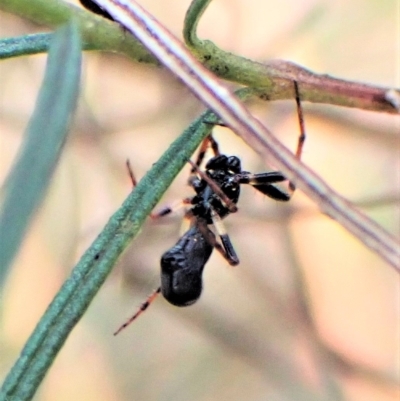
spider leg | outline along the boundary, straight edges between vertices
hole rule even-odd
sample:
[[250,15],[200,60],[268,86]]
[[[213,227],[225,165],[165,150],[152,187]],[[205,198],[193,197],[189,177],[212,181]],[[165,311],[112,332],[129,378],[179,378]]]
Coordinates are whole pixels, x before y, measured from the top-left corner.
[[[303,150],[304,145],[306,138],[306,133],[305,128],[303,110],[302,108],[299,87],[297,81],[293,81],[296,104],[299,124],[300,134],[299,134],[297,146],[295,154],[296,158],[300,161]],[[289,187],[292,195],[296,188],[294,183],[290,182]]]
[[128,158],[126,161],[126,165],[128,172],[130,178],[132,183],[132,187],[135,188],[137,185],[137,181],[130,163],[130,161]]
[[[275,172],[270,172],[254,174],[243,172],[235,176],[236,181],[241,184],[249,184],[262,193],[277,201],[289,201],[291,198],[296,188],[294,183],[289,182],[289,194],[273,184],[284,181],[287,179],[281,172],[277,171]],[[300,132],[295,153],[296,158],[300,161],[302,154],[304,145],[306,138],[303,110],[301,104],[300,94],[297,81],[293,81],[295,96],[298,117]]]
[[253,186],[257,190],[271,198],[278,201],[286,201],[290,200],[291,194],[288,194],[280,188],[271,184],[285,181],[286,177],[280,172],[276,171],[271,172],[252,174],[247,172],[243,172],[235,176],[236,181],[241,184],[248,184]]
[[227,260],[229,264],[233,266],[239,264],[239,260],[238,257],[223,223],[221,218],[215,210],[211,207],[211,215],[215,229],[217,233],[221,240],[222,245],[218,242],[213,233],[208,227],[205,221],[202,219],[197,218],[196,223],[204,236],[209,243]]
[[151,293],[146,300],[140,306],[136,313],[118,328],[114,333],[114,336],[118,334],[124,329],[128,326],[139,316],[147,309],[160,293],[161,291],[161,287],[159,287]]
[[[196,160],[194,164],[199,168],[204,159],[207,150],[210,145],[215,156],[219,156],[220,154],[219,147],[217,142],[212,135],[213,134],[209,134],[203,141],[199,149],[198,154]],[[195,167],[192,167],[191,172],[191,174],[195,173],[196,171]]]
[[182,208],[186,206],[191,204],[192,197],[188,197],[183,199],[182,199],[170,205],[166,205],[160,209],[160,210],[155,213],[150,213],[150,217],[155,220],[163,217],[169,214],[173,213]]
[[236,205],[222,190],[215,182],[202,171],[190,160],[188,160],[188,161],[197,172],[203,180],[207,182],[207,183],[211,188],[218,196],[224,204],[229,210],[232,214],[238,210]]
[[[152,212],[150,215],[151,218],[155,220],[163,217],[169,214],[173,213],[182,208],[186,206],[191,204],[192,197],[187,197],[176,202],[171,205],[166,205],[156,212]],[[135,188],[137,184],[137,181],[130,163],[129,159],[127,159],[126,164],[133,188]]]

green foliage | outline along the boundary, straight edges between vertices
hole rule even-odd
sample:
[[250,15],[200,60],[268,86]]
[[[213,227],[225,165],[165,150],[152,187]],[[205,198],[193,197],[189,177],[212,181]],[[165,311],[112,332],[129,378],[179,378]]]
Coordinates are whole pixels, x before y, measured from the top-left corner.
[[5,197],[0,217],[0,232],[8,234],[2,236],[0,251],[0,286],[4,279],[8,269],[21,243],[25,231],[36,209],[42,200],[64,145],[72,115],[75,109],[79,88],[81,61],[81,52],[79,34],[75,24],[71,23],[66,27],[61,28],[54,36],[50,48],[45,77],[36,104],[35,110],[27,127],[24,140],[13,167],[4,185]]
[[[27,228],[36,210],[43,198],[63,148],[72,116],[74,112],[79,91],[81,60],[81,50],[79,34],[75,24],[71,23],[56,32],[51,42],[50,46],[46,71],[35,109],[26,131],[24,140],[17,158],[4,186],[5,197],[0,217],[0,231],[2,235],[0,251],[0,282],[4,281],[5,277],[14,257],[20,246]],[[36,346],[29,342],[26,347],[23,356],[13,369],[0,394],[0,399],[28,399],[32,394],[38,383],[45,372],[43,368],[43,355],[37,352]],[[37,373],[29,375],[27,380],[23,378],[31,364],[37,360],[40,366]],[[43,342],[40,335],[38,341]]]
[[[139,230],[147,216],[200,143],[210,131],[212,127],[211,121],[216,121],[216,116],[207,112],[187,128],[140,182],[122,206],[114,215],[96,240],[83,256],[45,313],[23,350],[20,357],[6,379],[0,396],[0,400],[7,400],[9,396],[19,400],[30,400],[70,332],[85,311],[117,260]],[[77,38],[76,30],[72,36],[63,29],[56,37],[55,47],[74,60],[78,59],[72,50],[65,53],[66,48],[59,45],[59,36],[76,44]],[[59,93],[59,87],[52,82],[50,93]],[[63,63],[57,67],[65,72],[65,61],[60,57]],[[15,253],[21,241],[15,244]],[[42,181],[48,183],[48,175]],[[35,132],[40,132],[35,124]],[[26,171],[32,172],[24,164]],[[43,152],[42,147],[36,148]],[[244,91],[246,97],[249,91]],[[8,219],[8,225],[13,223]],[[42,117],[41,121],[47,122]],[[201,122],[207,120],[206,124]]]

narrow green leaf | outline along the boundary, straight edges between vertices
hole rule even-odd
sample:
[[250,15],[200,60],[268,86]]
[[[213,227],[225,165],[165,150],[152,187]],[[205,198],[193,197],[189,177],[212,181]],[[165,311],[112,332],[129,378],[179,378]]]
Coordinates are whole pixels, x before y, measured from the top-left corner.
[[48,33],[42,33],[38,34],[26,35],[18,37],[5,38],[0,40],[0,59],[4,59],[30,54],[35,54],[47,51],[49,47],[51,42],[52,34]]
[[[131,35],[127,35],[125,31],[121,29],[120,25],[85,10],[67,1],[59,0],[0,0],[0,10],[19,16],[41,26],[45,26],[53,29],[66,23],[73,18],[79,26],[81,36],[85,49],[96,49],[115,53],[115,52],[123,54],[138,62],[156,65],[160,65],[157,59],[149,53],[147,49],[135,38]],[[49,39],[45,36],[40,37],[29,38],[22,47],[16,48],[17,53],[6,49],[0,53],[0,57],[11,57],[20,55],[25,52],[25,54],[31,54],[43,51],[47,51],[46,42]]]
[[[36,34],[32,34],[15,37],[0,39],[0,59],[5,59],[15,57],[47,52],[50,46],[53,35],[53,33],[38,33]],[[95,50],[99,48],[97,45],[83,40],[82,46],[82,50]]]
[[[206,112],[203,116],[190,126],[171,146],[139,183],[120,208],[111,218],[99,236],[85,253],[44,314],[22,351],[20,356],[8,375],[0,391],[0,401],[7,401],[12,398],[21,401],[27,401],[31,399],[71,331],[84,313],[92,300],[124,250],[138,233],[142,224],[180,170],[187,164],[187,160],[205,136],[209,134],[212,126],[209,122],[213,120],[217,121],[217,117],[210,112]],[[202,124],[203,120],[207,120],[207,124]]]
[[72,23],[62,28],[55,34],[50,48],[44,81],[41,87],[35,109],[25,133],[25,138],[4,187],[5,192],[3,205],[0,216],[0,286],[4,280],[9,267],[19,248],[25,232],[33,214],[40,203],[44,195],[64,144],[72,114],[75,108],[79,87],[81,56],[80,40],[76,25]]

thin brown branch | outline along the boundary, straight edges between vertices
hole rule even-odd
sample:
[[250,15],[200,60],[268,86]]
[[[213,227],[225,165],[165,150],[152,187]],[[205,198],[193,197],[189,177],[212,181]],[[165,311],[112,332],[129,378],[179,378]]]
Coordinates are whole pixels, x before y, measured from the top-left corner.
[[210,70],[223,79],[233,81],[251,87],[263,89],[262,98],[269,100],[291,98],[293,89],[292,83],[295,79],[301,88],[302,100],[320,103],[326,103],[349,107],[355,107],[370,110],[396,113],[400,112],[400,90],[391,88],[380,88],[375,86],[351,82],[324,75],[317,74],[293,63],[281,60],[277,60],[266,63],[260,63],[226,51],[222,50],[209,40],[203,40],[197,37],[197,27],[202,16],[212,0],[193,0],[186,14],[183,32],[185,43],[189,48],[194,56]]
[[400,272],[400,244],[398,240],[369,218],[360,212],[331,188],[312,171],[302,163],[297,160],[265,127],[248,112],[246,108],[199,63],[193,57],[173,35],[140,6],[134,1],[127,2],[120,0],[95,0],[104,8],[120,23],[133,34],[169,69],[175,74],[207,105],[229,126],[251,146],[278,168],[292,181],[319,205],[320,209],[338,222],[367,246],[377,253]]
[[286,99],[292,96],[293,90],[292,82],[296,79],[300,88],[302,100],[318,103],[325,103],[368,110],[379,111],[394,114],[399,114],[399,110],[391,99],[395,98],[400,95],[398,90],[381,87],[335,78],[325,74],[318,74],[304,68],[291,62],[280,60],[273,60],[265,64],[265,68],[271,78],[276,78],[274,87],[275,91],[267,91],[259,97],[266,100],[271,100]]
[[[386,88],[343,80],[320,74],[315,73],[293,63],[281,60],[276,60],[265,63],[255,61],[224,51],[208,40],[200,40],[195,37],[195,29],[201,13],[194,18],[195,24],[190,24],[190,19],[186,18],[184,34],[186,42],[192,53],[205,67],[221,78],[247,86],[260,89],[259,95],[262,99],[269,100],[287,99],[292,98],[292,82],[294,78],[298,81],[303,101],[336,105],[396,114],[400,114],[400,89]],[[60,0],[1,0],[0,9],[19,15],[36,23],[52,27],[59,26],[67,21],[73,16],[78,22],[86,48],[115,52],[126,55],[132,59],[142,63],[158,64],[157,60],[135,39],[120,29],[118,25]],[[44,51],[43,47],[39,47],[34,53]],[[202,7],[206,7],[209,1],[205,1]],[[188,12],[193,8],[194,0]]]

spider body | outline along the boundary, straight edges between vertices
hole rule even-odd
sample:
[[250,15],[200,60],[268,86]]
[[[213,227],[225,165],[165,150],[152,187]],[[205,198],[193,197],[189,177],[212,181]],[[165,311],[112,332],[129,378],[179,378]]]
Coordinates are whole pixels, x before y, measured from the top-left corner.
[[[239,158],[235,156],[218,155],[209,160],[205,167],[205,173],[226,195],[234,205],[238,202],[240,194],[240,185],[236,179],[237,174],[241,173],[241,163]],[[196,193],[192,200],[192,207],[191,211],[195,217],[203,218],[209,224],[213,223],[211,212],[214,209],[221,219],[227,216],[230,212],[230,210],[220,197],[216,194],[204,178],[195,177],[191,180],[191,184]]]
[[[195,163],[190,162],[192,168],[189,183],[195,192],[194,196],[182,200],[179,205],[191,205],[184,217],[190,220],[190,227],[178,240],[175,244],[161,256],[161,282],[159,287],[143,302],[138,311],[113,334],[117,334],[135,320],[139,315],[145,311],[158,295],[162,293],[165,299],[172,304],[180,307],[192,305],[200,298],[203,286],[202,279],[204,268],[210,257],[214,248],[218,250],[230,265],[237,265],[239,261],[228,234],[223,224],[223,219],[238,210],[236,206],[240,197],[240,185],[245,184],[250,185],[258,191],[272,199],[279,201],[289,201],[295,188],[294,183],[289,183],[290,194],[274,185],[287,179],[280,171],[273,171],[253,174],[242,170],[240,159],[236,156],[228,156],[220,153],[218,144],[210,134],[202,143]],[[303,119],[297,82],[293,82],[301,132],[298,141],[296,156],[300,158],[305,138]],[[199,169],[209,146],[213,149],[214,155],[206,164],[204,170]],[[174,211],[175,207],[165,207],[159,213],[151,214],[151,218],[160,218]],[[128,162],[128,169],[134,186],[136,181]],[[214,227],[215,234],[209,227]]]
[[211,255],[213,247],[210,242],[201,231],[197,225],[194,225],[182,236],[174,246],[162,255],[161,262],[161,291],[165,299],[172,304],[176,306],[188,306],[197,301],[201,294],[203,286],[202,283],[202,275],[204,267]]

